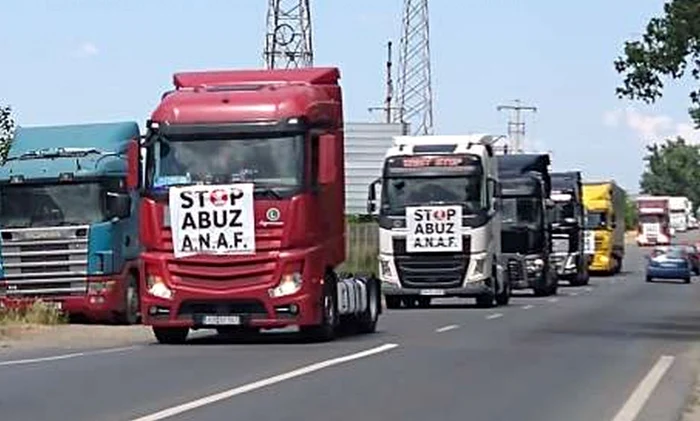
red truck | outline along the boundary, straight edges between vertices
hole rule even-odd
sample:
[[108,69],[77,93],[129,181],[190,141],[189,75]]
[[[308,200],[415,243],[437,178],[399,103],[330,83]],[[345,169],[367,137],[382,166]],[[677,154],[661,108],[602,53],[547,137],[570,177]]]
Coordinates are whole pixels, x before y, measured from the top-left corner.
[[191,72],[174,74],[175,89],[164,94],[148,122],[142,149],[145,171],[140,218],[140,231],[143,247],[140,292],[143,323],[151,326],[159,343],[184,343],[190,329],[215,328],[220,332],[239,333],[294,326],[317,340],[332,340],[342,322],[362,333],[374,333],[381,308],[381,294],[377,278],[337,274],[336,269],[346,258],[343,107],[338,68],[306,68],[285,70],[248,70]]
[[657,196],[641,196],[636,199],[637,212],[638,214],[637,242],[639,246],[661,245],[666,245],[670,244],[672,234],[671,234],[669,206],[668,198]]

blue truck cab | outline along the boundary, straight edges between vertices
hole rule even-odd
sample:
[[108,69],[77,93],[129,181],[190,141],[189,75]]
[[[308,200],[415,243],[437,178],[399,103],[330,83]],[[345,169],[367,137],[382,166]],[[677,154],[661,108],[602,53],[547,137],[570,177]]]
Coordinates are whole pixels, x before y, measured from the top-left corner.
[[138,289],[140,244],[138,233],[139,194],[139,128],[136,122],[114,122],[110,123],[32,127],[19,127],[16,131],[5,162],[0,168],[0,305],[8,307],[25,305],[38,299],[56,306],[69,315],[90,320],[134,324],[140,318]]

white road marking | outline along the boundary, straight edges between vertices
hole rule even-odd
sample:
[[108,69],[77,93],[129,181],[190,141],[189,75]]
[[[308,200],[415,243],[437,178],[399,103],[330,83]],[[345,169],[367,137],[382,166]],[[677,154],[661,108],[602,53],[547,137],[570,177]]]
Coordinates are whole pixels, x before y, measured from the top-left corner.
[[148,415],[132,420],[133,421],[157,421],[171,417],[188,411],[224,400],[252,391],[279,383],[293,378],[298,377],[336,365],[346,362],[367,357],[394,349],[400,345],[397,344],[384,344],[384,345],[356,353],[323,361],[306,366],[284,373],[234,388],[179,405]]
[[456,329],[460,326],[456,325],[448,325],[443,327],[434,330],[439,333],[445,332]]
[[546,300],[549,301],[547,302],[554,303],[558,301],[558,298],[550,298]]
[[495,319],[502,317],[504,315],[501,313],[496,313],[486,316],[487,321],[488,320]]
[[138,346],[131,346],[129,347],[125,347],[105,349],[96,351],[88,351],[52,356],[29,359],[16,360],[4,361],[0,361],[0,367],[5,366],[22,365],[35,363],[56,361],[87,356],[121,352],[138,348]]
[[590,287],[585,287],[584,290],[586,292],[592,292],[592,288]]
[[659,382],[665,373],[670,367],[676,357],[664,355],[660,357],[656,363],[647,374],[643,380],[641,381],[612,421],[633,421],[641,411],[644,405]]
[[576,292],[572,292],[567,295],[571,296],[576,296],[579,294]]
[[535,306],[533,305],[527,304],[529,305],[525,305],[521,307],[523,310],[527,310],[532,308]]

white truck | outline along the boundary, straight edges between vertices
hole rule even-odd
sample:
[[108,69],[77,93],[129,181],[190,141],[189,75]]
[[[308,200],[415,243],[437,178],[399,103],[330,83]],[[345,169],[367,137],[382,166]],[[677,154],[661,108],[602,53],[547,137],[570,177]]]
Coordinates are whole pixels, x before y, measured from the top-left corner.
[[433,297],[474,297],[481,308],[508,304],[511,291],[509,280],[505,278],[501,260],[501,217],[497,204],[500,189],[496,159],[492,146],[495,136],[478,135],[425,136],[397,136],[385,156],[381,177],[370,184],[368,199],[368,213],[377,216],[379,228],[379,275],[388,308],[429,306]]
[[688,198],[684,196],[670,196],[669,200],[670,224],[672,229],[676,232],[685,232],[688,228],[688,220],[687,216]]

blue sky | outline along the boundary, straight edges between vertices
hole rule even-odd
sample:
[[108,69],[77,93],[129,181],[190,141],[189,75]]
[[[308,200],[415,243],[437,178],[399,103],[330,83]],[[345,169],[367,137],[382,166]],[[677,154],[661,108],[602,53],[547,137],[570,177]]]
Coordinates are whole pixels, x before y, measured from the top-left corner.
[[[631,192],[637,191],[645,143],[681,132],[699,141],[700,135],[690,128],[687,113],[688,100],[683,85],[670,88],[662,102],[652,107],[616,99],[614,89],[620,80],[612,66],[624,40],[640,34],[649,18],[662,12],[662,0],[591,0],[584,2],[541,0],[509,0],[473,1],[433,0],[430,6],[435,124],[437,133],[506,132],[506,114],[495,111],[497,105],[518,98],[539,108],[537,114],[527,114],[528,141],[530,146],[553,151],[554,170],[581,169],[588,179],[615,179]],[[25,125],[104,121],[127,119],[143,123],[157,103],[161,93],[169,88],[173,71],[262,66],[266,0],[9,0],[3,5],[0,38],[3,62],[0,68],[0,102],[13,105],[19,123]],[[385,45],[390,38],[398,45],[402,0],[316,0],[313,4],[316,65],[338,65],[342,70],[346,118],[350,121],[376,120],[381,117],[366,110],[383,100]]]

